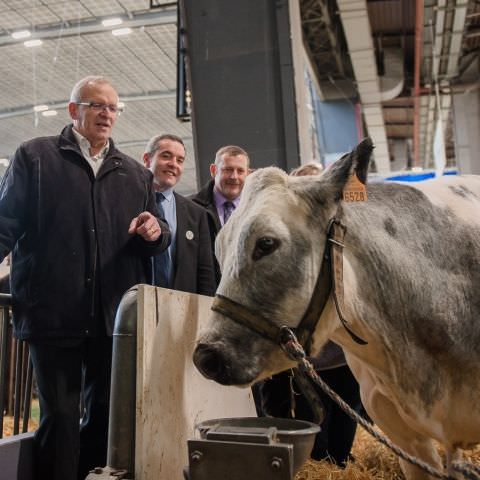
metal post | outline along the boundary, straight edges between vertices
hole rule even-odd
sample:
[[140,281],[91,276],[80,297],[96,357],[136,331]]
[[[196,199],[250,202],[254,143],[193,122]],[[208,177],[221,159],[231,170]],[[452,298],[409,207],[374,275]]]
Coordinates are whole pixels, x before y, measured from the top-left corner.
[[138,287],[133,287],[125,293],[117,310],[113,335],[112,368],[107,459],[107,466],[96,468],[87,476],[86,480],[130,479],[134,478],[135,446],[136,383],[136,369],[137,301]]
[[22,433],[26,433],[28,430],[28,424],[30,416],[31,408],[32,387],[33,373],[33,367],[30,355],[28,351],[27,364],[27,370],[25,386],[25,390],[23,412],[23,418]]
[[139,288],[133,287],[123,297],[117,312],[113,336],[111,395],[107,461],[107,465],[116,469],[125,470],[133,475],[134,469],[135,441],[136,378],[137,294]]
[[22,377],[23,355],[24,342],[16,340],[16,358],[15,381],[14,406],[14,417],[13,434],[15,435],[19,434],[20,415],[21,401],[21,391]]
[[[5,386],[6,388],[7,366],[8,333],[9,311],[4,298],[0,298],[0,305],[2,305],[1,312],[2,316],[1,331],[0,362],[0,438],[3,438],[3,426],[6,396]],[[11,296],[9,294],[10,300],[11,302]]]

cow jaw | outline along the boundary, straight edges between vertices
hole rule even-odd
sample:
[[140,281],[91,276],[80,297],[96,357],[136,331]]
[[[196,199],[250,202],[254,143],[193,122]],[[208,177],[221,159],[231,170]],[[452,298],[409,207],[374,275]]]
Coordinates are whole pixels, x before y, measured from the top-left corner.
[[207,378],[224,385],[233,385],[245,387],[250,385],[277,372],[294,367],[295,363],[288,359],[286,355],[277,344],[260,336],[256,332],[245,330],[244,326],[238,324],[230,318],[213,312],[206,330],[200,334],[193,356],[194,363],[198,370]]

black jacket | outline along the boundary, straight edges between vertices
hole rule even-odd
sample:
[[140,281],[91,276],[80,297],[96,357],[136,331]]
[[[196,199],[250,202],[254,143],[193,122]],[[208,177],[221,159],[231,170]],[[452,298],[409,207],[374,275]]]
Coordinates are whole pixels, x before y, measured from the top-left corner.
[[145,209],[157,216],[151,173],[136,161],[118,151],[110,139],[110,149],[96,177],[81,153],[72,131],[72,126],[67,126],[59,136],[37,138],[21,144],[12,160],[0,186],[0,259],[12,250],[11,287],[13,300],[14,332],[18,338],[32,340],[62,338],[79,338],[105,332],[111,336],[116,309],[124,292],[134,284],[150,282],[150,256],[168,247],[170,235],[166,222],[160,222],[164,234],[155,242],[147,242],[137,235],[129,235],[128,230],[131,220]]
[[176,204],[177,225],[174,264],[173,288],[176,290],[213,296],[216,289],[213,258],[211,248],[210,234],[207,216],[205,210],[188,199],[174,192]]
[[203,207],[207,211],[211,241],[211,246],[214,259],[216,284],[218,286],[221,277],[220,268],[215,256],[215,238],[222,226],[217,210],[214,199],[213,191],[214,185],[214,180],[212,179],[196,194],[188,197],[194,202]]

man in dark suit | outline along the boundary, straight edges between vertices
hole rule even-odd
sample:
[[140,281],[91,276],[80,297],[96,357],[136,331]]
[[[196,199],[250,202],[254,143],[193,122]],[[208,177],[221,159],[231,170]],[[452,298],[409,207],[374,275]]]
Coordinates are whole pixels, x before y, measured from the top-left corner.
[[163,211],[171,229],[172,241],[169,249],[155,257],[153,263],[154,275],[154,285],[187,292],[213,296],[216,289],[213,261],[213,257],[210,245],[210,235],[207,216],[205,210],[173,190],[183,174],[185,158],[185,147],[181,138],[171,134],[162,134],[154,137],[147,144],[143,157],[144,165],[153,172],[157,204],[159,211]]
[[[190,197],[192,201],[203,207],[207,211],[210,229],[212,254],[215,255],[214,246],[216,235],[240,201],[240,197],[246,177],[250,171],[249,165],[250,161],[247,152],[240,147],[231,145],[220,148],[216,153],[214,163],[210,165],[210,173],[212,178],[203,189],[196,194]],[[220,270],[218,264],[215,259],[215,274],[217,286],[220,280]]]

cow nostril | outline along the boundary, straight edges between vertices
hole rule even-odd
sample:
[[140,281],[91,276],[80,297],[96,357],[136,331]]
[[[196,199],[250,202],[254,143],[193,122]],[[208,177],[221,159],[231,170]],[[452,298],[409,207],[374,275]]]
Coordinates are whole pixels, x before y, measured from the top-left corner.
[[219,374],[222,370],[222,357],[220,353],[214,348],[205,344],[198,344],[195,350],[193,358],[194,363],[201,373],[205,376],[210,379],[214,379],[218,378]]

